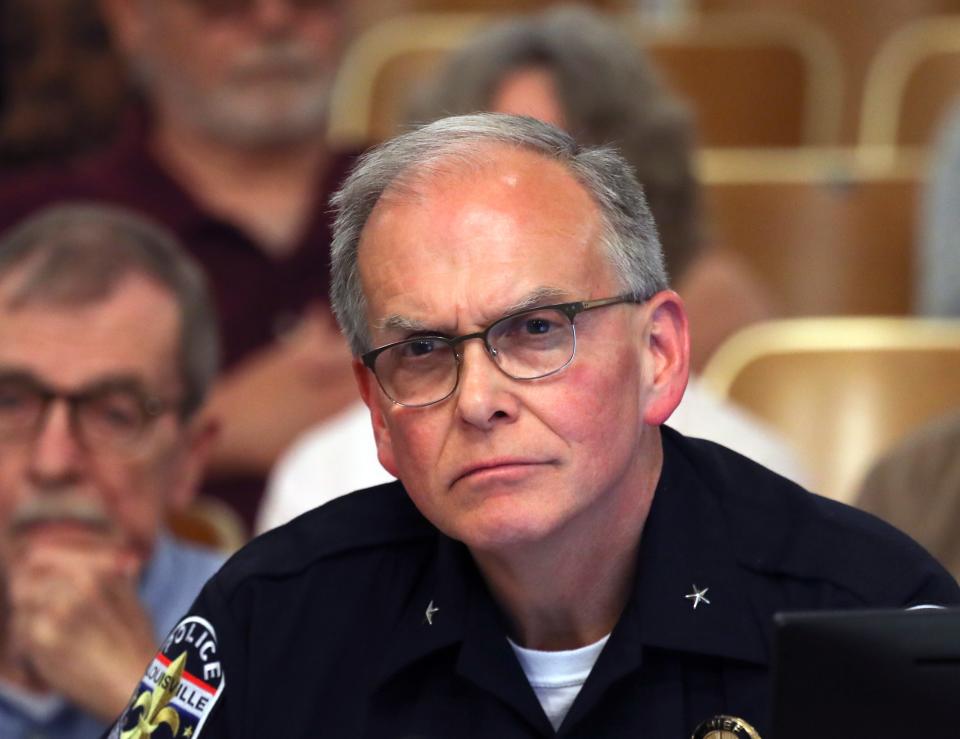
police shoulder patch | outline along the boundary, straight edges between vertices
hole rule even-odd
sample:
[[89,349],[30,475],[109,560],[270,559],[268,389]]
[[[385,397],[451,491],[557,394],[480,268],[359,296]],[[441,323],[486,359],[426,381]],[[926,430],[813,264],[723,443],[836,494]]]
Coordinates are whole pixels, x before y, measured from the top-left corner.
[[217,637],[214,629],[208,621],[195,615],[185,618],[173,629],[154,658],[134,693],[128,706],[108,736],[114,739],[196,739],[225,687],[225,679],[217,653]]

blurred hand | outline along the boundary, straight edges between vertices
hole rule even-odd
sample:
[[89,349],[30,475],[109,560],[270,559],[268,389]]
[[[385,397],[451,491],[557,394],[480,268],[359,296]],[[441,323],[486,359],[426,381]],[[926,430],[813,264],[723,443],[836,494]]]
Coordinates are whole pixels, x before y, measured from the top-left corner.
[[65,534],[44,532],[26,537],[16,546],[8,574],[9,648],[31,679],[105,721],[112,720],[122,711],[157,647],[150,618],[137,597],[136,586],[139,564],[135,556],[120,547],[105,534],[84,531]]
[[220,426],[219,443],[211,459],[210,474],[267,473],[284,449],[302,432],[345,408],[359,397],[353,376],[351,355],[327,308],[318,306],[308,311],[296,328],[269,347],[262,350],[233,369],[216,386],[206,412],[217,419]]

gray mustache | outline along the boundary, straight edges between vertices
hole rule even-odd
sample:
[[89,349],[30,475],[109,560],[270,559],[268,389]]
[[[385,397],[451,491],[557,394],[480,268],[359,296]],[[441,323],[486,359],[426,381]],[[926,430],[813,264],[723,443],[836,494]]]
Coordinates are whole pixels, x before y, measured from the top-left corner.
[[12,532],[17,533],[38,525],[59,522],[73,522],[104,531],[112,529],[113,523],[102,504],[88,498],[68,495],[46,494],[29,499],[15,509],[10,520],[9,527]]

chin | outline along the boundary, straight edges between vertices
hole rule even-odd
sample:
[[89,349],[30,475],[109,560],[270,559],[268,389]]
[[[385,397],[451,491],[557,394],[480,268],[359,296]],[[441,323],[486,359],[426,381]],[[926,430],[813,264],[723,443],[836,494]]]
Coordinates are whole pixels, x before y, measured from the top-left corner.
[[517,510],[517,506],[506,506],[491,510],[475,511],[457,523],[453,537],[461,541],[473,551],[494,553],[507,551],[514,548],[541,542],[549,537],[558,530],[559,525],[553,516],[538,515],[531,511]]

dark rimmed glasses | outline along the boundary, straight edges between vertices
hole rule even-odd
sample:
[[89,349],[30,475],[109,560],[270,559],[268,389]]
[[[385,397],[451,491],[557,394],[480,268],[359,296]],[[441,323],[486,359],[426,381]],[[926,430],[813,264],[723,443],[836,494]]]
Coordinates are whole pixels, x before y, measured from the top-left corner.
[[107,450],[130,451],[158,417],[177,407],[175,403],[151,396],[128,382],[108,382],[80,391],[71,393],[55,390],[26,373],[0,374],[0,441],[20,441],[31,440],[37,436],[46,420],[50,404],[55,400],[62,400],[68,405],[70,426],[74,435],[85,447],[94,451]]
[[453,394],[459,382],[462,353],[458,348],[463,342],[473,339],[481,340],[488,355],[504,374],[515,380],[534,380],[544,378],[561,371],[571,363],[576,353],[575,317],[582,312],[622,303],[641,303],[646,301],[626,294],[613,297],[564,303],[527,309],[502,317],[482,331],[451,338],[432,335],[415,336],[374,349],[362,355],[361,360],[374,374],[383,391],[393,403],[408,407],[424,407],[441,402]]

